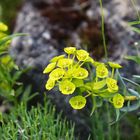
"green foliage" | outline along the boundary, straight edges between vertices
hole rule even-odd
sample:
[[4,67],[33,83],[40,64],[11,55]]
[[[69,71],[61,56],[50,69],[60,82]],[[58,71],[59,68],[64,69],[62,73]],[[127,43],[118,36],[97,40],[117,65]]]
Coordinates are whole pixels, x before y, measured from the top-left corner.
[[[115,114],[114,110],[111,105],[110,107],[109,104],[104,104],[102,108],[100,108],[93,113],[95,114],[90,117],[92,126],[92,133],[90,137],[90,140],[139,140],[140,138],[139,132],[140,126],[140,120],[138,119],[138,115],[137,115],[133,112],[128,114],[124,113],[125,114],[121,114],[121,120],[115,123],[112,123],[113,119],[113,117]],[[122,116],[126,115],[125,116],[125,117]],[[107,113],[104,113],[105,112]]]
[[[132,87],[127,89],[130,94],[131,92],[131,94],[140,98],[140,75],[134,75],[132,80],[122,77],[124,81],[130,84],[131,86]],[[135,46],[137,51],[137,55],[131,56],[126,56],[125,58],[129,60],[134,61],[137,65],[138,67],[140,64],[140,59],[138,47],[139,43],[137,42],[136,41],[136,46]],[[140,101],[135,102],[130,108],[130,103],[129,101],[127,107],[123,108],[122,111],[127,111],[125,110],[129,111],[133,111],[139,108],[140,106]],[[131,25],[135,25],[140,23],[140,21],[135,21],[131,23]]]
[[[129,115],[126,115],[125,118],[123,118],[120,122],[121,125],[120,132],[119,131],[121,138],[121,140],[139,140],[140,138],[140,133],[139,135],[140,127],[140,120],[138,119],[138,115],[140,114],[136,113],[138,114],[134,113],[136,114],[132,113],[129,113]],[[126,130],[123,129],[126,128]]]
[[[111,117],[113,114],[114,116],[114,111],[111,105],[110,107],[108,103],[105,104],[103,104],[103,107],[99,109],[94,112],[94,116],[93,114],[90,119],[91,119],[92,128],[92,132],[91,139],[94,140],[120,140],[120,126],[119,122],[114,123],[116,124],[111,125],[111,124],[113,120]],[[104,113],[105,112],[107,113]]]
[[131,21],[133,22],[129,22],[128,24],[131,28],[131,29],[139,34],[140,34],[140,30],[137,26],[136,28],[135,26],[140,24],[140,21]]
[[[131,56],[125,56],[126,59],[131,60],[135,62],[140,65],[140,60],[139,51],[138,46],[139,48],[139,42],[136,42],[136,46],[135,46],[137,51],[137,55]],[[137,15],[139,19],[138,21],[129,22],[128,24],[132,29],[133,31],[139,34],[140,34],[140,30],[137,26],[136,28],[135,25],[140,25],[140,16],[138,11],[137,10],[136,8],[137,14]],[[131,0],[133,4],[135,3],[135,1]],[[133,3],[133,2],[134,2],[134,3]]]
[[125,58],[129,60],[135,61],[137,64],[140,64],[140,57],[138,56],[126,56]]
[[3,35],[4,33],[4,36],[0,36],[0,97],[4,102],[11,102],[15,104],[13,105],[16,105],[22,100],[24,103],[28,101],[32,97],[36,95],[35,93],[33,96],[30,96],[31,87],[30,86],[25,89],[23,87],[22,83],[18,82],[19,77],[27,70],[19,70],[18,66],[15,64],[13,60],[9,54],[8,50],[9,48],[9,44],[13,38],[24,35],[26,34],[18,34],[8,35],[5,33],[8,29],[8,27],[4,24],[0,22],[0,35],[2,34]]
[[3,116],[2,126],[0,128],[0,139],[5,140],[10,140],[8,139],[17,140],[42,140],[76,140],[76,138],[74,138],[74,126],[72,123],[68,123],[64,118],[62,121],[60,113],[56,118],[55,115],[55,108],[51,106],[46,103],[45,106],[38,105],[38,107],[32,107],[30,111],[28,111],[26,105],[24,105],[23,103],[20,105],[18,105],[17,109],[14,110],[8,115]]

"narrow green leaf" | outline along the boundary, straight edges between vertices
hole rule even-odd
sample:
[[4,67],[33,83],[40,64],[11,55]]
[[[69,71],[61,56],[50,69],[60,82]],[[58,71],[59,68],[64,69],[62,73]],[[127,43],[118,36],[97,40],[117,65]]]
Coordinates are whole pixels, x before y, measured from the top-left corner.
[[138,32],[136,33],[140,34],[140,29],[139,29],[135,27],[131,27],[133,31]]
[[136,86],[139,86],[140,88],[140,85],[137,83],[131,80],[124,77],[122,77],[122,79]]
[[132,89],[129,88],[128,91],[133,95],[138,97],[139,98],[140,98],[140,94],[136,91]]
[[131,26],[140,24],[140,21],[131,21],[133,22],[127,22],[129,23],[127,24]]
[[125,59],[131,60],[137,62],[135,63],[140,64],[140,57],[138,56],[125,56]]
[[116,109],[116,123],[119,119],[120,113],[120,110],[118,109]]
[[128,105],[130,106],[128,108],[127,106],[122,108],[121,111],[125,112],[129,112],[137,110],[139,107],[140,109],[140,100],[137,101],[137,102],[132,105]]
[[6,42],[16,37],[25,36],[29,35],[28,34],[22,33],[15,33],[17,34],[10,35],[0,40],[0,46],[4,45]]
[[96,99],[93,95],[92,97],[92,106],[93,104],[92,109],[90,115],[91,117],[94,112],[96,108]]

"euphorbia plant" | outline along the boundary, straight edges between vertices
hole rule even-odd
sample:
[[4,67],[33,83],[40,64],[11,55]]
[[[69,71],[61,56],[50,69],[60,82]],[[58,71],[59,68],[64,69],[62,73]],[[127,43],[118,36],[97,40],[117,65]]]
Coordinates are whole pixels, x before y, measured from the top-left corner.
[[[126,95],[122,92],[121,91],[118,85],[118,77],[116,73],[118,68],[119,69],[123,67],[122,66],[116,63],[112,62],[102,63],[103,62],[98,62],[94,60],[90,57],[88,52],[84,50],[78,50],[74,47],[68,47],[64,49],[65,55],[63,55],[57,56],[50,60],[50,64],[45,68],[43,72],[44,74],[48,74],[49,72],[49,77],[47,82],[46,85],[46,90],[50,90],[54,88],[54,86],[58,86],[59,90],[62,94],[67,95],[73,94],[73,98],[70,98],[69,102],[72,108],[77,109],[81,109],[85,107],[87,101],[87,97],[91,97],[93,102],[93,105],[92,114],[96,108],[96,104],[97,100],[103,101],[104,100],[112,104],[116,109],[120,109],[123,108],[125,100],[130,100],[134,99],[134,100],[138,99],[138,97],[134,95]],[[92,66],[91,70],[90,71],[84,66],[88,65]]]

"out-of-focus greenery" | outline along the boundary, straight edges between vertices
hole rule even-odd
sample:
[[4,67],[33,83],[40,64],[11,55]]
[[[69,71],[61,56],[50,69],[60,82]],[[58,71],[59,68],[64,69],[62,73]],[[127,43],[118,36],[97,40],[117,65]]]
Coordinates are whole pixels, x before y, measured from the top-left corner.
[[47,102],[45,106],[38,105],[38,107],[37,108],[33,107],[32,108],[30,111],[28,111],[26,105],[22,104],[17,107],[17,109],[12,111],[9,115],[3,116],[3,118],[1,118],[2,125],[0,128],[0,139],[3,140],[9,140],[7,139],[16,140],[41,140],[79,140],[75,138],[74,137],[74,126],[72,123],[68,123],[65,119],[62,121],[60,113],[56,118],[55,115],[55,108],[48,105],[48,103]]
[[9,103],[13,103],[15,107],[19,104],[18,103],[22,101],[22,102],[27,103],[27,101],[34,97],[37,93],[30,96],[30,92],[31,90],[30,86],[27,88],[25,90],[21,82],[18,81],[22,73],[26,71],[27,70],[20,70],[16,64],[15,64],[13,60],[9,54],[8,50],[9,48],[9,43],[11,42],[12,38],[17,37],[22,35],[24,34],[19,34],[7,35],[5,32],[7,31],[8,27],[2,23],[1,22],[0,39],[0,98],[1,104]]
[[[140,114],[137,113],[137,114],[133,112],[128,114],[121,118],[121,120],[117,122],[112,124],[112,121],[114,121],[112,116],[114,116],[115,112],[113,108],[106,104],[103,105],[105,106],[95,111],[92,117],[90,118],[92,123],[92,133],[89,140],[139,140],[140,138],[139,132],[140,128],[140,120],[138,119],[138,115],[140,115]],[[107,113],[104,113],[105,112]]]
[[7,24],[10,28],[11,29],[12,28],[12,24],[13,24],[18,10],[20,6],[22,0],[13,0],[15,1],[9,0],[0,0],[0,21],[2,21]]

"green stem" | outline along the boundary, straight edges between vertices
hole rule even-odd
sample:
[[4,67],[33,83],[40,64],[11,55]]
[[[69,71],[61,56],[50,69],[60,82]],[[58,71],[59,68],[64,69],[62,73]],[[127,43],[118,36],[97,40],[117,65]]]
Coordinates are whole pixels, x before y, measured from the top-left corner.
[[105,34],[104,20],[104,14],[103,7],[102,0],[99,0],[100,4],[101,12],[101,26],[102,30],[101,28],[102,32],[103,46],[104,46],[105,56],[106,60],[108,60],[108,56],[106,43]]
[[68,54],[68,59],[70,59],[70,54]]
[[108,124],[108,140],[112,140],[112,132],[110,123],[111,119],[110,115],[110,111],[108,103],[106,104],[107,114],[107,118],[109,123]]
[[124,88],[123,92],[125,96],[127,93],[127,87],[123,79],[120,74],[118,68],[116,71],[117,75],[121,82]]
[[88,94],[84,97],[86,98],[90,96],[91,94],[92,96],[92,92],[88,91],[87,90]]
[[115,70],[113,67],[112,70],[112,74],[111,76],[113,79]]
[[80,65],[80,61],[78,61],[76,65],[76,67],[79,67]]
[[72,58],[72,63],[70,67],[71,69],[74,63],[75,55],[75,54],[74,54]]
[[73,62],[74,62],[75,57],[75,53],[72,58]]
[[98,77],[96,75],[95,81],[98,82]]
[[120,131],[119,126],[119,122],[117,122],[116,127],[116,135],[117,133],[116,137],[117,136],[116,140],[120,140],[120,133],[119,129]]
[[85,62],[85,61],[81,63],[80,66],[81,67]]

